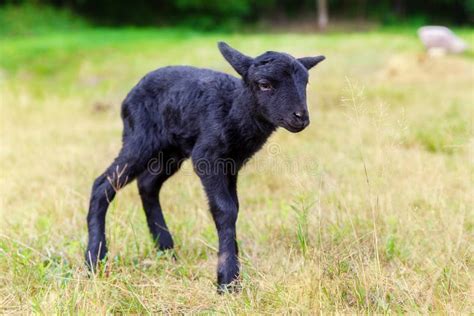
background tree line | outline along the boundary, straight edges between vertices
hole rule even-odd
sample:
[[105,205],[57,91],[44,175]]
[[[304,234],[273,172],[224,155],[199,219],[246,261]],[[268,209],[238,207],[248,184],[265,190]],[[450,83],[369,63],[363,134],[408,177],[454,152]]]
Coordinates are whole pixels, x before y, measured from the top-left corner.
[[235,26],[254,23],[261,20],[272,20],[276,18],[289,20],[297,18],[314,16],[315,20],[319,19],[320,26],[324,27],[327,18],[348,19],[367,20],[379,22],[386,24],[397,23],[405,21],[418,24],[433,23],[447,23],[461,25],[474,24],[474,0],[298,0],[153,0],[30,0],[4,0],[4,4],[11,5],[23,4],[48,5],[60,8],[65,8],[77,13],[100,25],[185,25],[202,28],[216,28],[226,26]]

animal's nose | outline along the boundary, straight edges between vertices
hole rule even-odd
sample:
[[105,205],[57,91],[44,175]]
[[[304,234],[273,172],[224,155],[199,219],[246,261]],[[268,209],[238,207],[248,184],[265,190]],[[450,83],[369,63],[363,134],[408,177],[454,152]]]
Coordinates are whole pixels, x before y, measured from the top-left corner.
[[309,116],[307,111],[303,110],[304,111],[297,111],[293,112],[293,120],[295,124],[300,125],[303,127],[305,127],[309,125]]
[[293,113],[294,118],[298,120],[303,121],[308,120],[308,115],[306,111],[297,111]]
[[303,113],[301,112],[295,112],[293,113],[296,118],[301,119],[303,118]]

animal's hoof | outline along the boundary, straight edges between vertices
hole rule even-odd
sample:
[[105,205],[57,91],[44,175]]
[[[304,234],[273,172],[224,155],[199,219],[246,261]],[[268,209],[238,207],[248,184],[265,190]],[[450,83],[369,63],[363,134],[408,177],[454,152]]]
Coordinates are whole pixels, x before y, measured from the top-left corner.
[[107,250],[104,246],[104,248],[95,250],[91,249],[87,249],[85,255],[85,263],[89,270],[89,271],[94,272],[96,271],[99,264],[103,261],[105,261],[106,257]]
[[239,280],[235,280],[229,284],[219,284],[217,288],[217,293],[221,295],[224,294],[228,293],[229,294],[233,293],[237,293],[241,292],[242,288],[242,287]]
[[171,234],[170,234],[167,232],[162,232],[156,240],[157,240],[156,245],[159,250],[166,250],[173,249],[174,247],[174,243]]

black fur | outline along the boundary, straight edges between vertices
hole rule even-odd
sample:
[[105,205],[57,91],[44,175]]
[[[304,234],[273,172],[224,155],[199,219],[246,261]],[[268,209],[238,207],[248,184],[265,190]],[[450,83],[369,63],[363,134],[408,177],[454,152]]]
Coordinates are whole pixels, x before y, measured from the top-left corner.
[[218,285],[222,290],[239,276],[239,266],[235,227],[239,205],[237,195],[237,175],[244,162],[261,148],[273,131],[280,126],[292,132],[300,132],[310,123],[306,103],[306,88],[309,69],[324,59],[323,56],[296,59],[285,53],[267,52],[255,58],[247,57],[221,41],[218,46],[224,57],[240,75],[242,79],[216,71],[185,66],[173,66],[161,68],[146,75],[131,91],[123,102],[121,114],[124,124],[122,149],[117,157],[104,173],[95,180],[92,191],[88,216],[89,241],[86,253],[87,264],[92,268],[106,255],[105,219],[108,206],[119,189],[136,178],[149,227],[158,248],[163,250],[173,248],[173,241],[164,219],[158,196],[162,184],[178,170],[183,159],[191,157],[196,172],[201,180],[208,198],[211,212],[217,228],[219,241]]

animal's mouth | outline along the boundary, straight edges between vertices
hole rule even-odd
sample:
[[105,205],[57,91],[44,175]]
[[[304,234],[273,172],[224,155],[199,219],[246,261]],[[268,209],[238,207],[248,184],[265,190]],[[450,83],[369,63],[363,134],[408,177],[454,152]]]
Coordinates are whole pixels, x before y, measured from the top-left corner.
[[293,133],[297,133],[300,132],[306,128],[309,124],[309,120],[303,121],[293,122],[289,122],[285,120],[280,120],[279,123],[280,126]]

